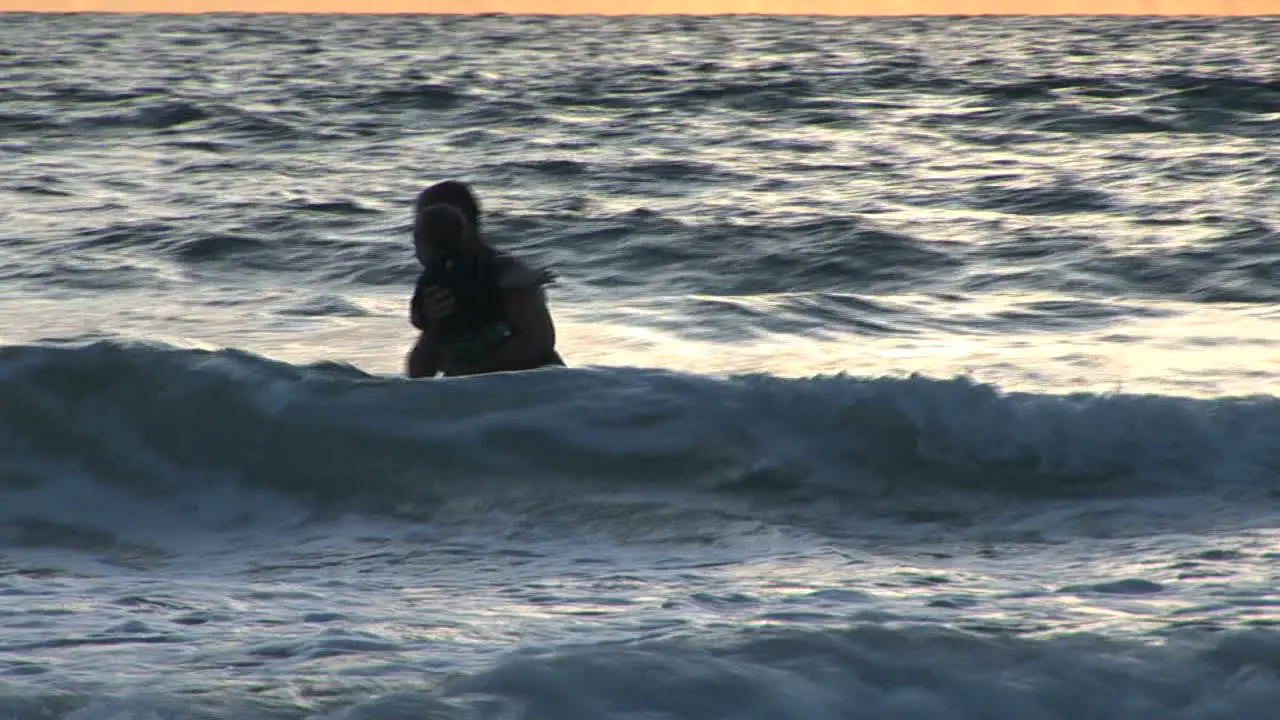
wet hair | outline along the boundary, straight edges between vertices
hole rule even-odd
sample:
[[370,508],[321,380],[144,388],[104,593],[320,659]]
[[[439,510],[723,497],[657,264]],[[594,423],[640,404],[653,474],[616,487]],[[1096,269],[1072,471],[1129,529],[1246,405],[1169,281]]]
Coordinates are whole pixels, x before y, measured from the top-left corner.
[[417,213],[414,230],[414,245],[421,250],[427,246],[432,246],[437,249],[459,246],[464,240],[469,231],[469,223],[461,210],[452,204],[436,203],[424,207]]
[[429,186],[420,192],[415,204],[415,210],[419,215],[430,206],[442,203],[452,206],[461,212],[466,221],[473,227],[479,227],[480,205],[468,186],[460,181],[447,180]]

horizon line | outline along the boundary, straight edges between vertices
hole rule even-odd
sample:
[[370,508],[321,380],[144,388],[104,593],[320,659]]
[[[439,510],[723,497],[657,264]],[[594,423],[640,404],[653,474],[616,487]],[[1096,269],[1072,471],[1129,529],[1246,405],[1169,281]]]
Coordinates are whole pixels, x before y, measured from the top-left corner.
[[230,15],[274,16],[293,15],[315,16],[490,17],[605,17],[613,18],[664,17],[680,18],[755,17],[832,18],[897,18],[902,19],[925,18],[980,18],[984,17],[1033,18],[1128,18],[1193,19],[1216,18],[1280,18],[1280,13],[1164,12],[1113,11],[1109,12],[1005,12],[993,11],[963,12],[874,12],[852,13],[741,11],[668,12],[545,11],[485,11],[479,12],[400,10],[362,10],[358,11],[318,9],[288,10],[251,10],[235,8],[188,10],[112,9],[45,9],[0,7],[0,15],[34,14],[39,15],[132,15],[159,16]]
[[0,0],[0,13],[188,15],[192,14],[301,15],[550,16],[646,17],[772,16],[787,17],[1046,17],[1158,17],[1162,18],[1247,17],[1280,17],[1280,0],[969,0],[960,3],[953,0]]

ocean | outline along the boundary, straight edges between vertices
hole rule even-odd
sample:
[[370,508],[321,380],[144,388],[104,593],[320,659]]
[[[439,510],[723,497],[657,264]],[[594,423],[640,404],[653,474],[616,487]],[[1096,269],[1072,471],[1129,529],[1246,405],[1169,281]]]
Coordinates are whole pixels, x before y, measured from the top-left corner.
[[[5,15],[0,15],[0,711],[5,720],[1271,720],[1280,709],[1280,19],[678,17]],[[413,196],[446,177],[473,184],[492,243],[559,274],[548,291],[567,368],[464,379],[406,381],[407,304],[416,272],[408,236]]]

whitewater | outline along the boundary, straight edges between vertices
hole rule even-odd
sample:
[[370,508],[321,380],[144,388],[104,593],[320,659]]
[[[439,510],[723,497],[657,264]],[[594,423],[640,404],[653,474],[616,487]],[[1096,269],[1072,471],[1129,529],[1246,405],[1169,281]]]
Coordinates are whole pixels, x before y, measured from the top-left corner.
[[[1275,18],[656,18],[0,15],[0,717],[18,720],[714,720],[1266,720],[1280,716],[1280,135],[1280,21]],[[451,380],[404,379],[414,265],[408,234],[412,198],[426,184],[448,177],[473,184],[493,243],[558,273],[549,295],[567,368]]]

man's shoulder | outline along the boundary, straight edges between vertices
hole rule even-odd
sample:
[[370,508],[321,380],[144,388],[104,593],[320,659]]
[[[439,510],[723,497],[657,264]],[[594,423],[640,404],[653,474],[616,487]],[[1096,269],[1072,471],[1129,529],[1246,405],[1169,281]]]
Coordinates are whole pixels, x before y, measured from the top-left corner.
[[547,269],[536,267],[521,259],[508,253],[499,253],[494,257],[494,262],[498,270],[498,284],[505,289],[531,289],[538,288],[551,282],[554,276]]

